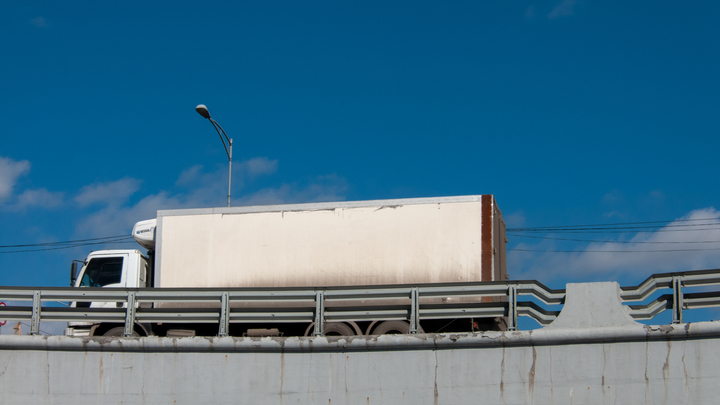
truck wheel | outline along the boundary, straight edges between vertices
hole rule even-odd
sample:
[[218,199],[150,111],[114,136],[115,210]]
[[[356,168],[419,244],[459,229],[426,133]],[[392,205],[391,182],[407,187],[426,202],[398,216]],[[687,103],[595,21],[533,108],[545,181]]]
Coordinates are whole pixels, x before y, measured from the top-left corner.
[[[393,334],[409,334],[410,325],[407,321],[384,321],[372,331],[372,335]],[[423,328],[419,327],[418,333],[424,333]]]
[[[324,324],[324,332],[323,336],[352,336],[356,335],[356,331],[351,327],[344,323],[340,322],[329,322]],[[314,323],[311,323],[306,330],[305,336],[309,336],[312,334],[314,327]]]
[[355,331],[349,326],[343,323],[337,322],[333,322],[324,324],[324,336],[351,336],[355,335]]
[[[116,327],[110,329],[103,334],[103,336],[110,337],[122,337],[124,333],[124,327]],[[138,331],[133,330],[132,337],[137,337],[141,336],[136,332]]]

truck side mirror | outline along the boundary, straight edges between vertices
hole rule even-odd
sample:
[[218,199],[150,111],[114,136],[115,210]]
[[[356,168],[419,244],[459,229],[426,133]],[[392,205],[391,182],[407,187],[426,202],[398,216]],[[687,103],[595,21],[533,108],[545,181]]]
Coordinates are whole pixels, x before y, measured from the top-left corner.
[[71,288],[75,283],[77,278],[78,268],[78,264],[75,260],[71,263],[71,267],[70,280],[71,280],[70,284]]

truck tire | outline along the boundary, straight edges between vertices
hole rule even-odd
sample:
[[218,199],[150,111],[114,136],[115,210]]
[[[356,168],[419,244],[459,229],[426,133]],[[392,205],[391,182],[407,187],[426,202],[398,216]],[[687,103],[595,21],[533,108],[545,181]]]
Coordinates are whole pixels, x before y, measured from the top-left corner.
[[[409,334],[410,324],[405,321],[397,321],[387,321],[383,322],[372,331],[372,335],[395,334]],[[424,333],[422,327],[419,327],[418,333]]]
[[355,331],[349,326],[343,323],[339,322],[332,322],[324,324],[324,336],[351,336],[355,335]]
[[[124,333],[124,327],[115,327],[110,329],[103,334],[103,336],[108,337],[122,337]],[[137,331],[133,330],[132,337],[138,337],[140,336]]]
[[[344,323],[340,322],[329,322],[324,324],[324,331],[323,336],[353,336],[357,334],[355,330],[350,326]],[[305,334],[305,336],[309,336],[312,334],[314,327],[314,322],[307,327]]]

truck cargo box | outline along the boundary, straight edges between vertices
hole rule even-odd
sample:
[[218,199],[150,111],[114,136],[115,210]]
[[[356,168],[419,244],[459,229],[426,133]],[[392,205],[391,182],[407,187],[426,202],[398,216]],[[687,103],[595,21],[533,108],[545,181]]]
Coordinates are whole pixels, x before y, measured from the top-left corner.
[[155,287],[243,287],[338,286],[485,281],[504,281],[506,277],[505,248],[505,226],[493,195],[260,206],[158,211],[156,232]]

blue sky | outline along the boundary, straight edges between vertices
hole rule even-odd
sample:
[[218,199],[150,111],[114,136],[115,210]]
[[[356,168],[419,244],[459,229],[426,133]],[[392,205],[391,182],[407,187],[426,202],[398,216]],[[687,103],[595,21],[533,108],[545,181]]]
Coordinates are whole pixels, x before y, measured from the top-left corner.
[[[699,219],[711,226],[689,232],[634,232],[573,235],[584,242],[510,236],[510,253],[509,275],[561,287],[567,282],[616,280],[625,285],[636,284],[653,273],[720,267],[720,243],[638,244],[644,242],[720,241],[720,190],[717,185],[720,120],[720,36],[717,29],[720,2],[554,0],[550,1],[363,2],[352,4],[333,2],[19,2],[4,5],[0,18],[0,94],[0,245],[30,244],[128,234],[134,222],[153,217],[158,208],[224,206],[228,166],[222,145],[211,125],[193,110],[201,102],[234,140],[233,205],[494,194],[510,227],[552,226]],[[67,285],[70,259],[82,259],[94,246],[73,249],[0,254],[0,285]],[[703,251],[598,253],[593,250],[664,250],[702,247]],[[542,234],[567,239],[568,234]]]

